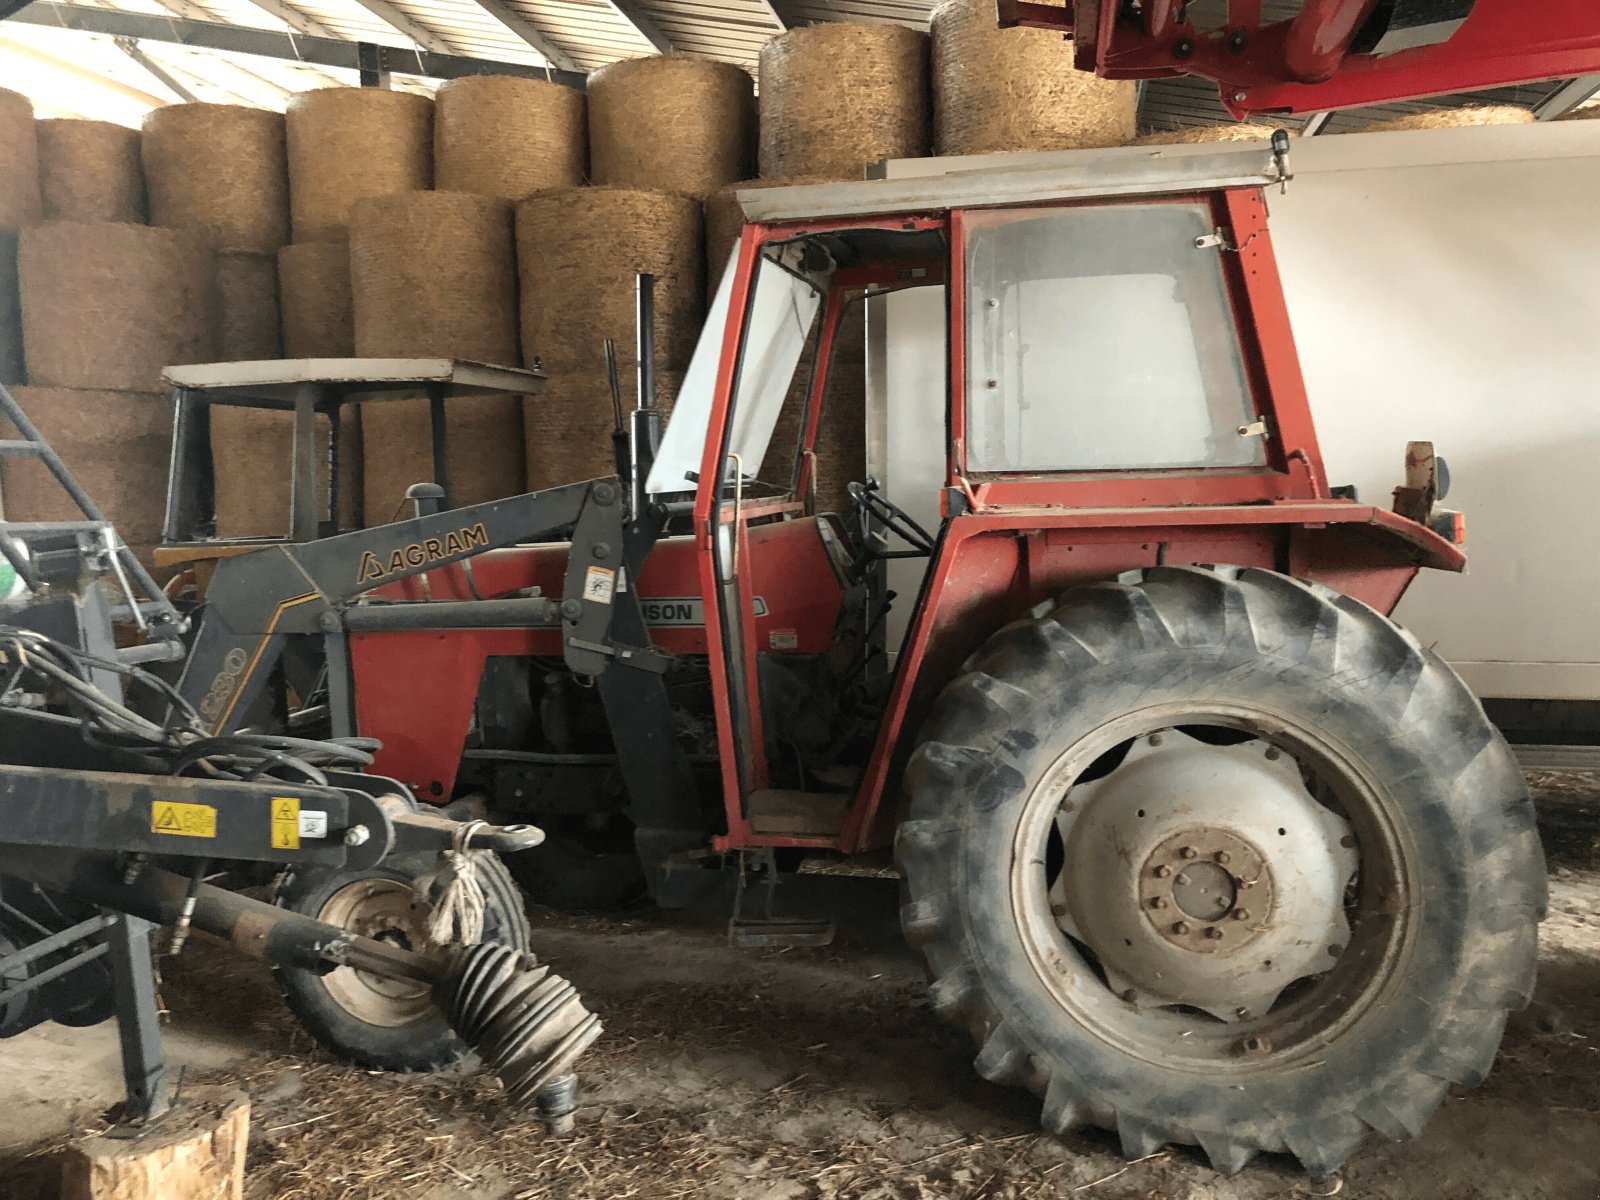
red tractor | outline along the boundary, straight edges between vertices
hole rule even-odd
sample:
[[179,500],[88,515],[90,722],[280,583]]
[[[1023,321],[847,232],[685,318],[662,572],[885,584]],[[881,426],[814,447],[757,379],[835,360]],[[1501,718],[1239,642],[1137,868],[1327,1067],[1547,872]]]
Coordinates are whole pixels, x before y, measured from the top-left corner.
[[[326,706],[333,732],[383,743],[375,767],[419,799],[536,822],[550,841],[527,856],[547,888],[581,905],[648,888],[664,903],[709,876],[709,866],[790,867],[803,855],[860,856],[894,847],[906,935],[926,961],[936,1010],[971,1032],[983,1077],[1033,1089],[1045,1126],[1116,1130],[1129,1156],[1182,1142],[1231,1173],[1262,1151],[1290,1152],[1311,1172],[1330,1172],[1370,1131],[1416,1136],[1452,1083],[1475,1083],[1489,1070],[1508,1013],[1528,1000],[1545,868],[1516,760],[1467,688],[1438,656],[1386,617],[1420,568],[1460,570],[1459,521],[1437,507],[1427,455],[1416,455],[1399,512],[1329,488],[1299,370],[1268,228],[1265,192],[1288,179],[1286,145],[1164,159],[1089,155],[1080,164],[775,189],[744,197],[748,221],[669,423],[637,412],[617,476],[220,560],[181,689],[221,735],[242,723],[280,661]],[[949,313],[943,520],[926,532],[869,479],[853,486],[854,513],[813,512],[817,430],[827,420],[831,349],[847,309],[909,288],[941,288]],[[907,634],[891,657],[881,565],[892,554],[928,561]],[[362,1001],[379,1062],[420,1041],[416,999]],[[356,894],[348,871],[296,884],[295,898]]]

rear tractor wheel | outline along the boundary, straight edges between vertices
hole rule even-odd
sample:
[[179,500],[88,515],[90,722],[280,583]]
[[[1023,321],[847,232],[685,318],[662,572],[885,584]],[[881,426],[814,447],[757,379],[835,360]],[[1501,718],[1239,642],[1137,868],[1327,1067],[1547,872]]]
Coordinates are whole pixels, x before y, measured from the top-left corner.
[[1260,1151],[1290,1152],[1314,1175],[1336,1170],[1370,1130],[1401,1140],[1417,1136],[1452,1082],[1477,1083],[1490,1068],[1508,1011],[1525,1005],[1533,986],[1545,871],[1524,781],[1508,749],[1460,678],[1411,636],[1359,601],[1256,569],[1156,568],[1069,592],[1050,613],[997,632],[944,692],[907,770],[910,807],[896,844],[908,895],[902,925],[927,960],[934,1008],[973,1033],[980,1075],[1036,1090],[1050,1131],[1091,1123],[1116,1131],[1129,1158],[1170,1143],[1199,1144],[1218,1171],[1236,1172]]
[[[451,1029],[432,1000],[427,984],[386,979],[344,965],[324,974],[293,967],[275,968],[289,1008],[318,1042],[339,1057],[362,1067],[403,1072],[435,1070],[463,1058],[468,1048]],[[414,893],[413,882],[434,869],[434,855],[409,855],[390,859],[362,872],[310,869],[297,872],[278,889],[274,902],[299,913],[405,949],[421,951],[428,945],[427,924],[433,907]],[[478,878],[486,899],[484,940],[527,952],[530,946],[530,930],[519,890],[501,860],[491,854],[479,860]]]

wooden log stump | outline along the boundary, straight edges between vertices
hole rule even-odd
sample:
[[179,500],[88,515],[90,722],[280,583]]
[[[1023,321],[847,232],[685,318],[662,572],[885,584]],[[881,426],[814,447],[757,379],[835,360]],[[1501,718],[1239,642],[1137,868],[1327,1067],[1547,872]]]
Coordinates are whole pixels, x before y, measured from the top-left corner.
[[241,1200],[251,1102],[240,1089],[218,1085],[186,1087],[173,1108],[143,1134],[130,1138],[95,1136],[82,1139],[65,1150],[62,1165],[62,1200]]

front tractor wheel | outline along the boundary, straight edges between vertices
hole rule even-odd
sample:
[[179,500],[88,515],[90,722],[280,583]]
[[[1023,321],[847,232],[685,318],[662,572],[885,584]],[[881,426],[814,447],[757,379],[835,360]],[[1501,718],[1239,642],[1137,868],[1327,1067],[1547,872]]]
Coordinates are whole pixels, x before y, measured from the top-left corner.
[[1477,1083],[1490,1068],[1508,1011],[1526,1004],[1533,986],[1545,873],[1526,787],[1512,755],[1460,678],[1400,627],[1351,598],[1258,569],[1156,568],[1069,592],[1050,613],[1000,630],[944,691],[907,770],[910,807],[896,842],[907,894],[902,925],[929,965],[932,1005],[975,1036],[982,1076],[1035,1089],[1051,1131],[1092,1123],[1116,1131],[1129,1158],[1171,1143],[1199,1144],[1217,1170],[1233,1173],[1260,1151],[1289,1152],[1316,1175],[1337,1169],[1370,1130],[1399,1139],[1417,1136],[1452,1082]]
[[[296,967],[275,967],[287,1004],[306,1030],[324,1047],[342,1059],[366,1068],[404,1072],[433,1071],[464,1057],[469,1047],[453,1032],[432,999],[427,984],[381,978],[345,965],[323,974]],[[296,912],[408,950],[430,950],[427,926],[433,905],[417,897],[413,884],[435,867],[434,855],[400,855],[366,870],[305,869],[290,876],[277,891],[274,902]],[[502,861],[491,855],[479,860],[478,877],[485,896],[484,941],[529,950],[530,930],[520,893]]]

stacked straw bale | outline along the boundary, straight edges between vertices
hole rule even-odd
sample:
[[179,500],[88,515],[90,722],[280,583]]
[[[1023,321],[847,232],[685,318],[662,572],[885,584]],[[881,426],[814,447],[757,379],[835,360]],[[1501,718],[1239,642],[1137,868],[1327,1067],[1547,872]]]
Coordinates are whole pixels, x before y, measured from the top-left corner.
[[587,86],[591,147],[591,175],[593,183],[685,193],[700,198],[750,173],[757,114],[751,77],[742,68],[715,60],[682,55],[641,57],[612,63],[590,75]]
[[[287,531],[292,414],[214,405],[209,412],[217,534],[225,538],[281,536]],[[221,314],[218,357],[226,362],[279,358],[281,350],[277,264],[275,256],[245,252],[224,252],[217,255],[217,289]]]
[[1531,124],[1535,121],[1534,115],[1529,109],[1508,105],[1476,105],[1416,113],[1361,125],[1349,132],[1383,132],[1466,127],[1473,126]]
[[[311,242],[283,247],[278,256],[279,289],[283,352],[287,358],[343,358],[355,356],[353,309],[348,246],[342,242]],[[342,410],[339,438],[341,484],[339,525],[340,529],[360,528],[363,469],[359,404],[346,404]],[[292,421],[283,420],[283,414],[271,413],[278,426],[259,431],[257,436],[274,438],[276,460],[287,464]],[[287,494],[288,478],[286,465],[271,485]],[[287,499],[279,508],[287,512]]]
[[[849,483],[866,479],[866,340],[864,304],[858,301],[847,306],[835,339],[832,364],[814,449],[817,458],[812,489],[816,511],[849,512],[852,508],[847,489]],[[789,483],[800,438],[816,346],[816,331],[799,361],[759,474],[763,480],[782,485]]]
[[142,223],[145,218],[144,186],[141,162],[141,136],[139,132],[107,121],[62,119],[37,122],[40,185],[45,219]]
[[580,186],[586,179],[585,96],[575,89],[551,82],[508,76],[475,76],[446,81],[436,92],[434,126],[434,184],[439,190],[469,192],[515,200],[542,189]]
[[0,384],[18,384],[26,381],[18,271],[18,248],[19,236],[15,231],[0,229]]
[[143,121],[142,155],[151,225],[193,232],[209,238],[217,249],[274,253],[287,239],[287,180],[284,119],[281,114],[243,106],[193,103],[156,108]]
[[[1136,138],[1131,144],[1141,146],[1155,146],[1269,140],[1277,130],[1276,126],[1258,123],[1240,122],[1234,123],[1190,127],[1149,133]],[[1297,132],[1290,130],[1290,137],[1298,136]]]
[[1590,104],[1583,107],[1571,110],[1553,119],[1559,121],[1566,121],[1600,119],[1600,104]]
[[313,242],[286,246],[279,252],[278,261],[283,350],[287,358],[353,357],[355,350],[349,255],[346,244],[338,242]]
[[760,174],[765,177],[818,176],[836,179],[861,179],[866,167],[884,158],[923,157],[929,145],[928,35],[899,25],[842,23],[807,25],[770,40],[760,51]]
[[375,88],[331,88],[298,93],[287,108],[288,155],[293,241],[347,240],[351,208],[363,198],[430,189],[432,183],[433,100],[423,96]]
[[[516,286],[510,201],[469,193],[419,192],[363,199],[353,207],[350,252],[356,352],[362,356],[435,356],[505,364],[518,361]],[[447,400],[451,502],[460,506],[511,495],[522,490],[521,407],[518,397],[486,396]],[[433,477],[429,403],[421,399],[365,405],[362,416],[364,508],[370,523],[386,523],[401,504],[407,486]]]
[[541,193],[518,205],[516,227],[521,288],[523,362],[540,361],[549,379],[544,392],[524,402],[529,487],[540,487],[594,476],[596,463],[608,462],[612,411],[602,342],[613,339],[625,402],[631,407],[635,364],[635,274],[655,274],[657,379],[671,378],[684,369],[693,352],[703,314],[702,206],[690,197],[657,191],[595,187]]
[[19,259],[24,342],[31,383],[47,387],[148,392],[160,389],[160,372],[168,365],[209,361],[215,358],[213,252],[204,240],[179,231],[124,224],[55,221],[33,226],[21,235]]
[[37,135],[31,100],[17,92],[0,89],[0,229],[16,231],[39,218],[41,211]]
[[703,313],[702,207],[690,197],[639,189],[592,187],[545,192],[528,198],[517,207],[516,232],[520,276],[523,362],[541,360],[548,368],[603,367],[603,339],[614,339],[619,363],[630,368],[635,360],[635,275],[641,272],[655,274],[656,341],[659,369],[680,370],[692,355]]
[[[160,539],[165,503],[165,480],[170,456],[172,411],[170,395],[21,386],[14,392],[18,403],[115,526],[123,539],[149,567],[151,550]],[[7,520],[46,521],[78,519],[81,515],[41,462],[9,458],[3,465],[3,500]]]
[[1097,148],[1125,144],[1135,133],[1137,86],[1131,81],[1109,81],[1075,68],[1072,45],[1050,30],[998,28],[993,0],[949,0],[935,9],[931,20],[936,154],[949,155]]

